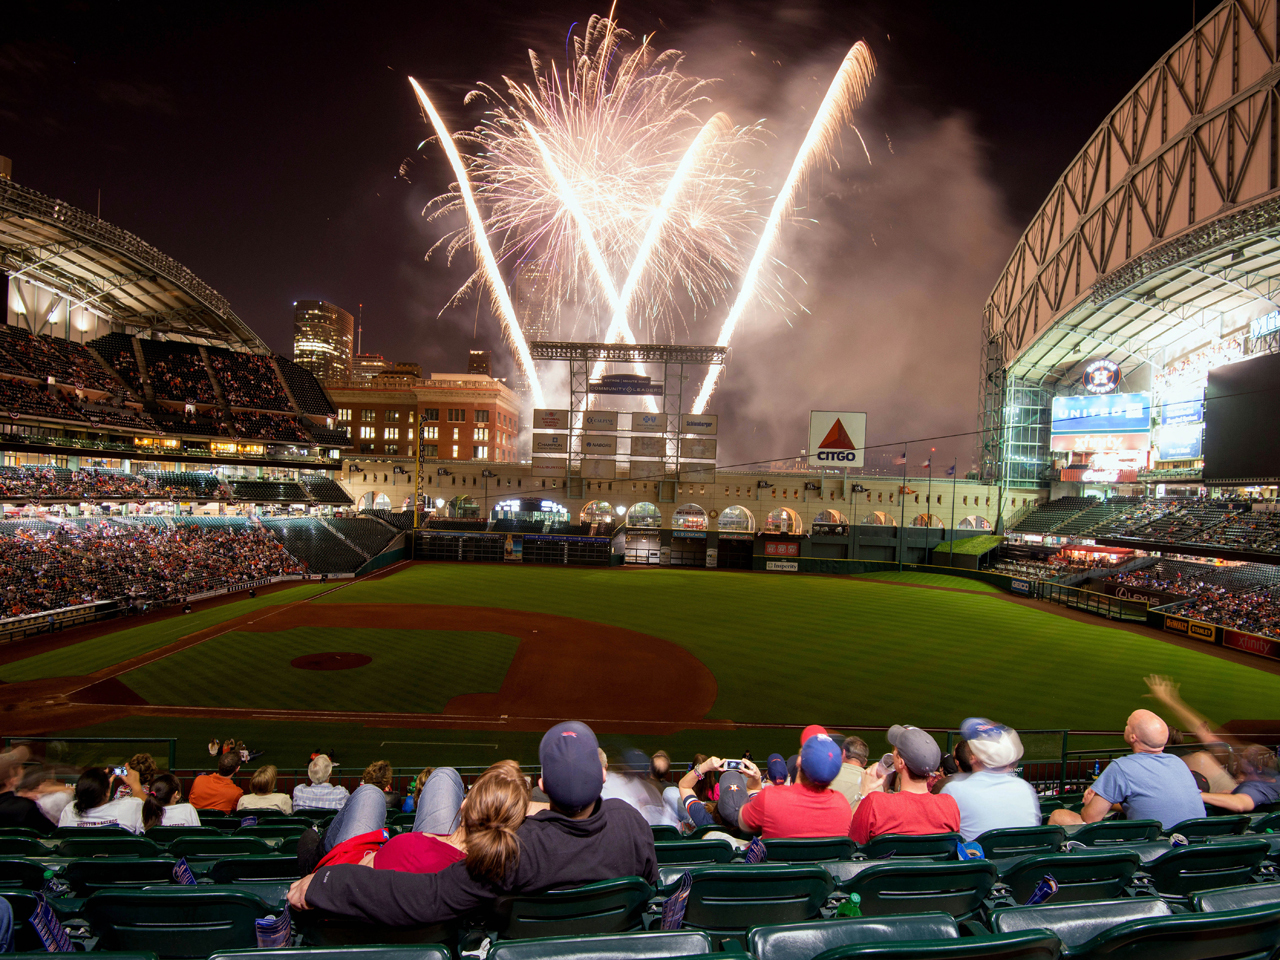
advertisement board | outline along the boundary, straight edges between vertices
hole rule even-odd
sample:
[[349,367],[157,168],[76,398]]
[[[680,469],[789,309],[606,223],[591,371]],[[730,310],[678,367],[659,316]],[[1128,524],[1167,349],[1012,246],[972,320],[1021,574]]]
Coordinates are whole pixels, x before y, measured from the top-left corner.
[[616,462],[612,460],[601,459],[595,460],[584,459],[580,464],[580,476],[585,479],[606,480],[616,480]]
[[1158,435],[1158,452],[1157,459],[1162,460],[1195,459],[1201,457],[1203,427],[1199,421],[1171,426],[1161,426]]
[[766,570],[773,572],[798,572],[798,563],[794,561],[766,561]]
[[667,417],[666,413],[634,412],[631,416],[631,430],[635,432],[658,433],[665,433],[667,429]]
[[605,376],[600,381],[589,381],[589,392],[593,394],[606,395],[639,396],[662,396],[664,392],[664,384],[657,382],[653,382],[649,377],[641,375],[617,374]]
[[1151,606],[1162,606],[1184,600],[1185,597],[1157,590],[1137,587],[1116,583],[1107,579],[1088,581],[1084,588],[1121,599],[1132,600],[1146,603]]
[[533,430],[546,430],[567,431],[570,426],[569,410],[565,409],[534,409],[531,424]]
[[811,411],[808,443],[809,465],[816,466],[859,467],[864,465],[866,414],[861,412]]
[[1177,635],[1206,642],[1213,643],[1216,636],[1216,629],[1213,625],[1173,615],[1164,615],[1164,630]]
[[616,431],[618,427],[618,413],[614,411],[588,410],[583,415],[583,430],[601,430]]
[[665,463],[657,461],[634,460],[629,462],[629,478],[633,480],[644,481],[665,479],[666,474]]
[[1197,384],[1167,391],[1162,399],[1161,412],[1161,425],[1171,425],[1203,422],[1204,386]]
[[708,435],[713,436],[717,434],[717,427],[718,419],[716,415],[704,414],[686,414],[680,414],[679,428],[678,432],[682,434]]
[[1113,393],[1118,387],[1121,377],[1120,365],[1109,359],[1101,358],[1092,361],[1086,365],[1081,382],[1086,391],[1091,394],[1100,395]]
[[1280,643],[1273,639],[1256,635],[1228,629],[1224,631],[1224,646],[1250,653],[1274,659],[1280,659]]
[[1150,446],[1150,433],[1055,435],[1051,436],[1051,450],[1088,453],[1095,452],[1146,451]]
[[765,556],[774,556],[797,557],[800,555],[800,544],[797,542],[765,541]]
[[566,454],[568,450],[568,435],[563,433],[549,434],[533,433],[532,438],[532,453],[547,453]]
[[681,459],[710,460],[716,460],[717,440],[713,438],[681,438],[679,447]]
[[710,483],[715,482],[716,474],[714,465],[710,464],[704,465],[685,463],[681,463],[679,469],[679,480],[683,482]]
[[532,467],[531,474],[535,477],[564,477],[566,472],[566,460],[534,456],[532,460]]
[[617,451],[617,435],[583,434],[581,438],[581,451],[584,456],[615,456]]
[[1052,403],[1051,434],[1112,434],[1149,433],[1151,420],[1150,395],[1146,393],[1054,397]]
[[666,444],[666,438],[660,437],[631,437],[631,447],[630,452],[632,457],[639,458],[660,458],[665,456]]

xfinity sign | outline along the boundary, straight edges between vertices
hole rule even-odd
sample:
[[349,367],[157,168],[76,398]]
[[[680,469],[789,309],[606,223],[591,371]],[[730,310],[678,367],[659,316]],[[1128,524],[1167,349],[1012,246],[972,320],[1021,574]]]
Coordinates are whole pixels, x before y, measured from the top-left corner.
[[808,458],[810,466],[843,467],[864,467],[866,413],[856,412],[811,411],[808,450]]

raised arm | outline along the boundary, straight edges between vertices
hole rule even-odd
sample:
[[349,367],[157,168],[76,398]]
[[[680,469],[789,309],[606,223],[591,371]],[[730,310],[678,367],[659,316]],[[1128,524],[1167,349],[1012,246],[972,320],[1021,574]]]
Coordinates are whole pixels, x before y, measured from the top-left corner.
[[1205,744],[1225,742],[1227,738],[1214,734],[1207,719],[1188,706],[1180,697],[1178,692],[1180,685],[1167,676],[1152,675],[1145,678],[1150,691],[1148,695],[1167,707],[1177,718],[1180,724]]
[[323,868],[293,885],[289,892],[289,901],[296,909],[319,908],[343,915],[395,927],[414,926],[451,920],[480,906],[492,899],[492,894],[468,875],[464,863],[458,862],[435,874],[418,874],[391,870],[363,869],[357,865],[340,865]]

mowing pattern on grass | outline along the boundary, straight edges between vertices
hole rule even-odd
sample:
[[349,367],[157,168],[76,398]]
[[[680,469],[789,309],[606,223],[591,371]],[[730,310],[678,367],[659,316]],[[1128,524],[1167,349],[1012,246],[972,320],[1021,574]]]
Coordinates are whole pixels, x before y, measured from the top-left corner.
[[0,680],[9,683],[65,676],[82,676],[157,649],[191,634],[268,606],[282,606],[334,588],[331,584],[311,583],[202,610],[194,613],[123,629],[72,645],[0,666]]
[[[466,693],[498,691],[520,640],[507,634],[426,630],[340,629],[305,627],[269,633],[233,631],[122,675],[121,680],[151,704],[337,711],[387,711],[440,712],[451,697]],[[367,665],[344,671],[299,671],[290,665],[297,657],[338,649],[371,657]]]
[[993,585],[979,580],[945,574],[916,571],[888,571],[884,572],[874,572],[856,575],[855,579],[877,580],[923,586],[940,587],[984,593],[1003,593],[1000,589]]

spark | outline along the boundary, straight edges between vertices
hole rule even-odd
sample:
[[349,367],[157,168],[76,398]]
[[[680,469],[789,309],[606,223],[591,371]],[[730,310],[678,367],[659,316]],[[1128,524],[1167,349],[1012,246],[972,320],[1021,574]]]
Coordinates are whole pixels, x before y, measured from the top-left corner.
[[457,177],[458,188],[467,211],[477,255],[486,276],[502,325],[502,329],[514,347],[521,366],[527,376],[535,405],[544,406],[545,400],[526,340],[490,246],[482,218],[476,204],[467,173],[449,131],[425,92],[415,79],[410,77],[410,82],[420,103],[431,123]]

